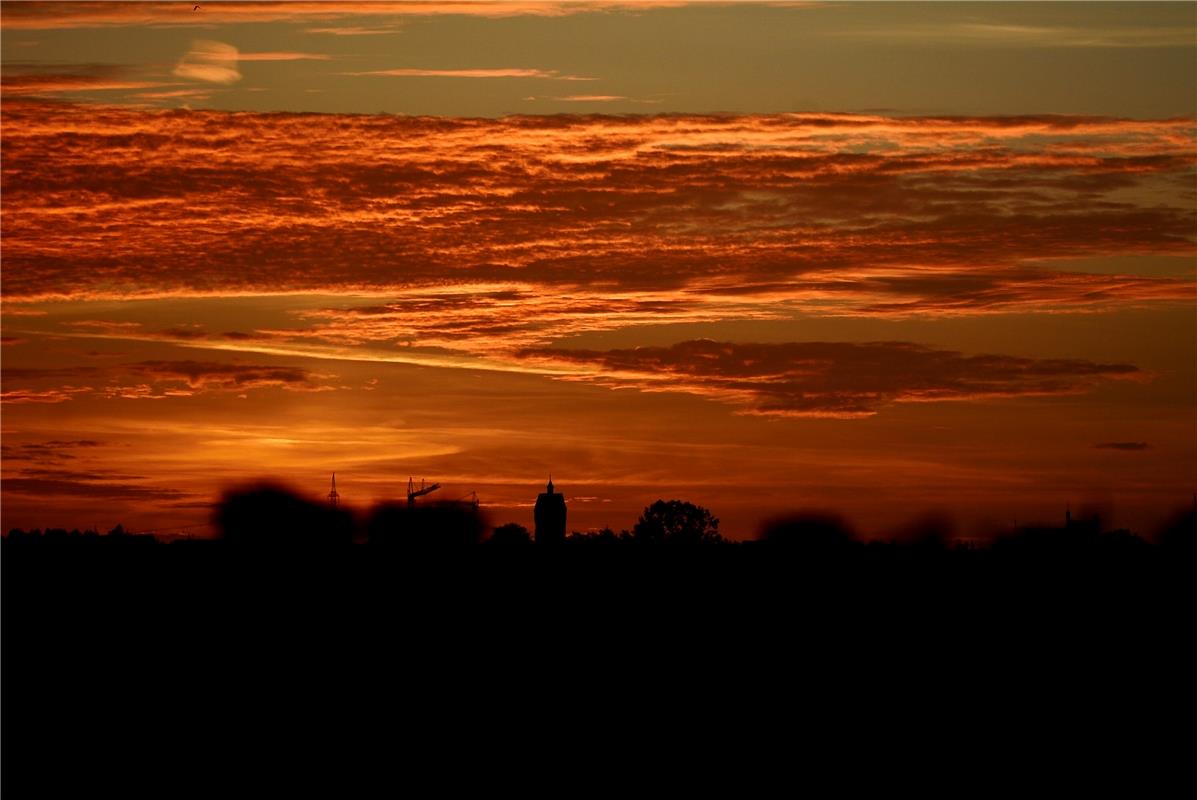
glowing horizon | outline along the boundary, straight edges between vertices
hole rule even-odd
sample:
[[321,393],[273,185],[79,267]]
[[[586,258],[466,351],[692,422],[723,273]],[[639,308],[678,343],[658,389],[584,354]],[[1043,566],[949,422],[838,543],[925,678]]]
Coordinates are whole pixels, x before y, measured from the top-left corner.
[[[531,521],[531,505],[550,470],[569,501],[570,529],[627,528],[654,499],[675,497],[710,507],[732,537],[750,537],[764,520],[795,508],[835,508],[878,535],[932,510],[958,520],[962,534],[1057,517],[1066,504],[1100,507],[1111,522],[1147,533],[1197,486],[1197,69],[1197,22],[1168,4],[844,4],[568,3],[202,4],[5,4],[0,7],[3,42],[3,386],[3,527],[199,527],[225,487],[269,477],[321,498],[333,471],[346,504],[358,508],[400,496],[410,474],[445,484],[445,496],[477,491],[494,524]],[[820,64],[819,102],[783,103],[781,93]],[[935,58],[975,70],[971,96],[953,75],[926,72]],[[1109,78],[1101,95],[1069,89],[1077,69]],[[884,92],[896,70],[922,82]],[[1025,84],[1027,60],[1039,64],[1041,81]]]

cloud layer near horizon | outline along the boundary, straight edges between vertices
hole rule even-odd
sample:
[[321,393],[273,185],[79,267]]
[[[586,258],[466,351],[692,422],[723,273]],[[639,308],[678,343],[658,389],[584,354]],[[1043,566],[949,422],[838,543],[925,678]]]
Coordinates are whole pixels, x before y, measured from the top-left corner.
[[[1146,380],[1151,376],[1131,364],[1100,363],[1082,359],[1040,359],[993,354],[969,355],[907,342],[723,342],[701,339],[660,347],[600,350],[529,348],[506,355],[511,368],[612,387],[698,395],[740,406],[743,413],[776,416],[858,417],[871,415],[890,403],[953,401],[1016,397],[1080,394],[1108,380]],[[51,367],[6,367],[1,401],[14,404],[58,404],[77,398],[128,399],[161,399],[209,393],[238,393],[267,388],[314,393],[350,388],[329,383],[334,376],[299,367],[206,361],[158,359],[129,363]],[[242,341],[234,332],[212,337],[197,328],[142,332],[133,327],[113,331],[114,335],[156,342],[181,342],[200,347],[218,345],[218,340]],[[79,326],[105,337],[104,328],[97,323]]]
[[[186,397],[209,392],[243,393],[254,389],[279,388],[291,391],[330,391],[335,388],[321,380],[332,376],[320,375],[299,367],[188,360],[165,360],[159,359],[133,363],[97,366],[68,366],[48,368],[26,368],[6,367],[3,371],[4,391],[0,392],[0,401],[7,404],[47,403],[54,404],[85,396],[113,399],[162,399],[172,397]],[[59,385],[64,380],[70,383]]]
[[668,347],[642,347],[604,351],[543,349],[520,354],[534,361],[578,370],[569,378],[595,381],[614,387],[700,395],[741,406],[745,413],[773,416],[857,417],[875,414],[882,406],[897,402],[957,401],[1002,397],[1078,394],[1107,379],[1144,379],[1144,374],[1133,365],[1096,363],[1077,359],[1035,359],[990,354],[970,356],[904,342],[840,343],[836,342],[737,343],[695,339]]

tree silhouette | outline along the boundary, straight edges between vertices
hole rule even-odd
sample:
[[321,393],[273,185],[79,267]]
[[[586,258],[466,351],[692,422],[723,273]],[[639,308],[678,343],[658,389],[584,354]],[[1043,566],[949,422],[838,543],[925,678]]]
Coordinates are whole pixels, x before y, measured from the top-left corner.
[[1157,538],[1160,545],[1173,554],[1192,556],[1197,553],[1197,502],[1193,508],[1181,510],[1173,514],[1159,533]]
[[719,522],[708,509],[681,500],[659,500],[644,509],[633,530],[633,536],[638,541],[648,543],[660,543],[684,545],[722,542],[722,538],[717,531]]
[[[759,538],[771,547],[788,551],[820,556],[843,555],[849,554],[856,550],[858,541],[852,526],[836,514],[816,511],[800,513],[772,521],[766,524]],[[918,534],[908,534],[908,538],[918,540]]]
[[526,527],[517,523],[507,523],[494,529],[492,534],[488,541],[491,545],[502,547],[519,547],[532,544],[532,539]]
[[267,483],[262,483],[226,492],[216,511],[215,520],[225,541],[241,546],[264,548],[315,547],[349,545],[352,540],[352,520],[349,514],[311,501],[283,487]]

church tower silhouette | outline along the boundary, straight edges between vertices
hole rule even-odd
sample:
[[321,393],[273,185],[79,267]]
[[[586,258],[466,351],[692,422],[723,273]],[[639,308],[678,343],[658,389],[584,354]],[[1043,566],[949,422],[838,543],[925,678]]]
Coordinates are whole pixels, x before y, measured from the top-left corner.
[[565,537],[566,525],[566,506],[563,495],[554,491],[554,485],[550,476],[545,492],[538,495],[534,511],[535,527],[535,542],[538,544],[563,542]]

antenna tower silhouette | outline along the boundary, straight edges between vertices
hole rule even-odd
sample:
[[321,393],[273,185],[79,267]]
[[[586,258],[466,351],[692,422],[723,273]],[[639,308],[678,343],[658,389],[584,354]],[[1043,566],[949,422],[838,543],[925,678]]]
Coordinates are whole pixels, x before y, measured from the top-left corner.
[[332,474],[332,480],[331,489],[327,496],[330,508],[337,509],[339,502],[339,494],[337,491],[335,481],[335,471]]

